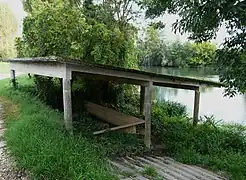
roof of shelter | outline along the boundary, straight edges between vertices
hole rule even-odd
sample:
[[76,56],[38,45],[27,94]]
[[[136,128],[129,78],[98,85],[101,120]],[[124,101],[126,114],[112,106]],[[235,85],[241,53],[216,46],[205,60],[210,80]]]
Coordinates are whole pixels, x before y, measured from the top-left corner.
[[76,66],[84,66],[89,67],[100,68],[106,70],[112,70],[124,73],[124,72],[129,73],[133,73],[137,75],[143,75],[147,76],[151,78],[166,79],[174,81],[184,82],[188,82],[193,83],[197,85],[202,85],[218,87],[222,87],[223,85],[222,83],[208,80],[194,78],[181,76],[176,76],[172,75],[162,74],[155,73],[143,71],[142,70],[130,69],[119,67],[105,65],[99,64],[94,64],[86,63],[79,59],[75,59],[59,57],[35,57],[33,58],[22,58],[6,59],[2,61],[6,62],[10,62],[15,63],[15,62],[28,63],[40,63],[44,64],[55,63],[59,63],[71,65]]

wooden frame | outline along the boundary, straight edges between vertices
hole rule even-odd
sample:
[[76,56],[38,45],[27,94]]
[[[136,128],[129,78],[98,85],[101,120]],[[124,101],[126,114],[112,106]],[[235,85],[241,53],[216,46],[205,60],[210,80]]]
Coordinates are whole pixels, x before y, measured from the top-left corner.
[[65,127],[72,135],[73,131],[72,120],[71,84],[72,76],[72,72],[82,75],[108,81],[113,81],[121,83],[125,83],[139,85],[141,86],[140,110],[141,114],[145,114],[145,136],[144,140],[147,147],[150,148],[151,144],[151,99],[152,89],[153,85],[158,86],[186,89],[195,91],[194,110],[194,125],[196,125],[198,121],[199,113],[199,108],[200,94],[199,90],[200,86],[205,85],[219,87],[223,86],[223,84],[216,82],[205,80],[194,79],[192,78],[164,75],[135,70],[119,68],[110,66],[96,65],[87,64],[83,63],[78,63],[75,61],[66,61],[66,59],[59,58],[55,57],[43,57],[39,58],[24,58],[5,60],[10,63],[11,75],[11,79],[14,87],[16,87],[15,75],[15,71],[53,77],[62,78],[63,86],[63,95],[64,115]]

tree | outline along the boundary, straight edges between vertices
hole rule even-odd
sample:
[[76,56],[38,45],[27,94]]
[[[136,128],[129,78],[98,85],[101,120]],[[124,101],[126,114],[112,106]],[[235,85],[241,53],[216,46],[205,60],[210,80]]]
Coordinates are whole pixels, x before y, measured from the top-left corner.
[[165,13],[170,13],[177,14],[181,17],[173,24],[174,30],[183,33],[188,32],[190,34],[189,38],[200,42],[210,40],[215,37],[218,30],[223,24],[225,24],[229,37],[224,40],[221,48],[217,52],[217,69],[220,75],[220,80],[227,86],[226,95],[235,95],[236,92],[240,92],[244,93],[246,90],[246,78],[245,74],[246,64],[246,14],[246,0],[229,0],[231,1],[223,0],[206,1],[194,0],[142,0],[143,7],[147,8],[146,16],[152,18],[163,15]]
[[22,0],[24,8],[25,11],[30,14],[33,14],[41,12],[46,8],[49,7],[54,7],[63,6],[65,4],[71,6],[75,6],[79,7],[81,4],[81,0],[48,0]]
[[164,58],[165,55],[164,52],[165,47],[164,49],[165,44],[160,40],[159,36],[158,31],[155,27],[155,26],[150,25],[146,30],[145,34],[147,35],[143,41],[140,40],[138,43],[139,49],[139,57],[141,64],[141,65],[150,66],[158,66],[162,65]]
[[11,57],[15,56],[14,45],[14,39],[16,35],[17,29],[17,22],[13,14],[9,8],[7,4],[3,3],[1,4],[0,5],[0,57]]
[[[137,66],[137,61],[134,44],[136,36],[136,33],[130,24],[126,23],[122,27],[111,11],[105,11],[110,8],[103,4],[93,4],[92,1],[88,1],[84,2],[83,6],[77,4],[71,3],[76,1],[56,0],[52,1],[34,0],[26,0],[24,3],[25,8],[28,10],[28,14],[24,20],[22,38],[16,39],[16,44],[18,51],[18,56],[26,56],[30,57],[45,56],[61,56],[79,59],[84,62],[110,65],[128,68],[133,68]],[[111,100],[121,94],[119,93],[114,96],[119,88],[118,89],[111,83],[105,83],[101,81],[94,81],[77,78],[80,80],[73,83],[80,83],[80,87],[83,87],[83,90],[86,91],[85,96],[90,96],[94,100],[100,102],[106,100]],[[36,84],[39,89],[40,86],[39,92],[43,92],[43,98],[45,95],[52,97],[52,79],[36,78]],[[47,83],[47,87],[43,85]]]
[[210,66],[214,65],[215,60],[216,50],[217,49],[215,45],[209,42],[204,42],[200,43],[195,43],[191,44],[192,53],[193,51],[192,57],[188,63],[188,65],[193,67],[200,66],[204,67],[205,66]]

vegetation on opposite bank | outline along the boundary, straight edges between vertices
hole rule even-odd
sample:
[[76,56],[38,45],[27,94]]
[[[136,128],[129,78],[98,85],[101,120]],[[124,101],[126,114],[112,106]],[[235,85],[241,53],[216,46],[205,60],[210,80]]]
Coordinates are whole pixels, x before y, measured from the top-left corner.
[[[26,169],[37,179],[117,179],[106,159],[113,156],[139,154],[147,152],[143,145],[142,138],[134,135],[129,135],[116,132],[99,136],[92,136],[92,131],[100,126],[97,120],[85,113],[75,120],[76,131],[74,136],[70,136],[64,131],[62,117],[62,113],[56,110],[50,108],[39,100],[33,93],[34,86],[33,81],[24,77],[18,79],[19,83],[19,90],[13,90],[9,85],[9,80],[0,80],[0,103],[5,105],[5,112],[4,116],[6,124],[8,128],[5,137],[8,147],[17,160],[19,167]],[[204,119],[196,128],[192,126],[191,119],[187,117],[186,107],[178,103],[170,102],[158,102],[153,105],[152,118],[152,136],[153,142],[161,144],[164,149],[164,154],[171,156],[185,163],[196,164],[203,166],[216,171],[223,171],[232,179],[240,180],[246,178],[246,149],[245,128],[237,125],[220,125],[216,124],[213,118]],[[120,110],[128,113],[137,115],[137,105],[129,104],[121,106]]]
[[146,31],[146,35],[145,39],[139,40],[138,45],[138,56],[140,63],[140,65],[145,66],[151,66],[174,67],[213,67],[216,61],[216,54],[217,46],[209,42],[194,43],[192,42],[182,42],[178,40],[173,42],[169,42],[165,40],[160,38],[158,31],[154,26],[149,26]]

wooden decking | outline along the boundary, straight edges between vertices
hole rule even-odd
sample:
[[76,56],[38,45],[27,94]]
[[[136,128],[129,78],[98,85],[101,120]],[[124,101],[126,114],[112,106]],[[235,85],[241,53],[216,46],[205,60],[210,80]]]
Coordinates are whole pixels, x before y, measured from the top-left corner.
[[66,58],[52,57],[38,57],[36,58],[23,58],[4,60],[10,63],[13,85],[15,85],[15,73],[18,72],[29,73],[46,76],[61,78],[63,79],[63,93],[64,115],[64,119],[66,128],[71,134],[73,133],[72,118],[71,88],[72,74],[85,76],[106,81],[114,81],[120,83],[132,84],[141,86],[141,92],[140,111],[145,117],[145,143],[147,147],[151,147],[151,104],[152,86],[159,86],[177,88],[186,89],[195,91],[194,112],[194,126],[198,121],[199,114],[200,86],[210,86],[219,87],[224,86],[220,83],[206,80],[203,80],[185,77],[173,76],[146,72],[133,69],[126,69],[118,67],[108,66],[96,64],[90,64],[84,63],[80,60],[76,60]]
[[[146,156],[142,157],[136,156],[134,157],[121,157],[116,160],[110,161],[113,167],[114,167],[118,170],[116,174],[121,180],[151,180],[155,179],[170,180],[226,180],[229,179],[223,176],[194,165],[189,165],[178,162],[173,159],[169,157],[153,156]],[[156,177],[152,177],[145,174],[145,170],[148,166],[155,170],[157,174]]]

